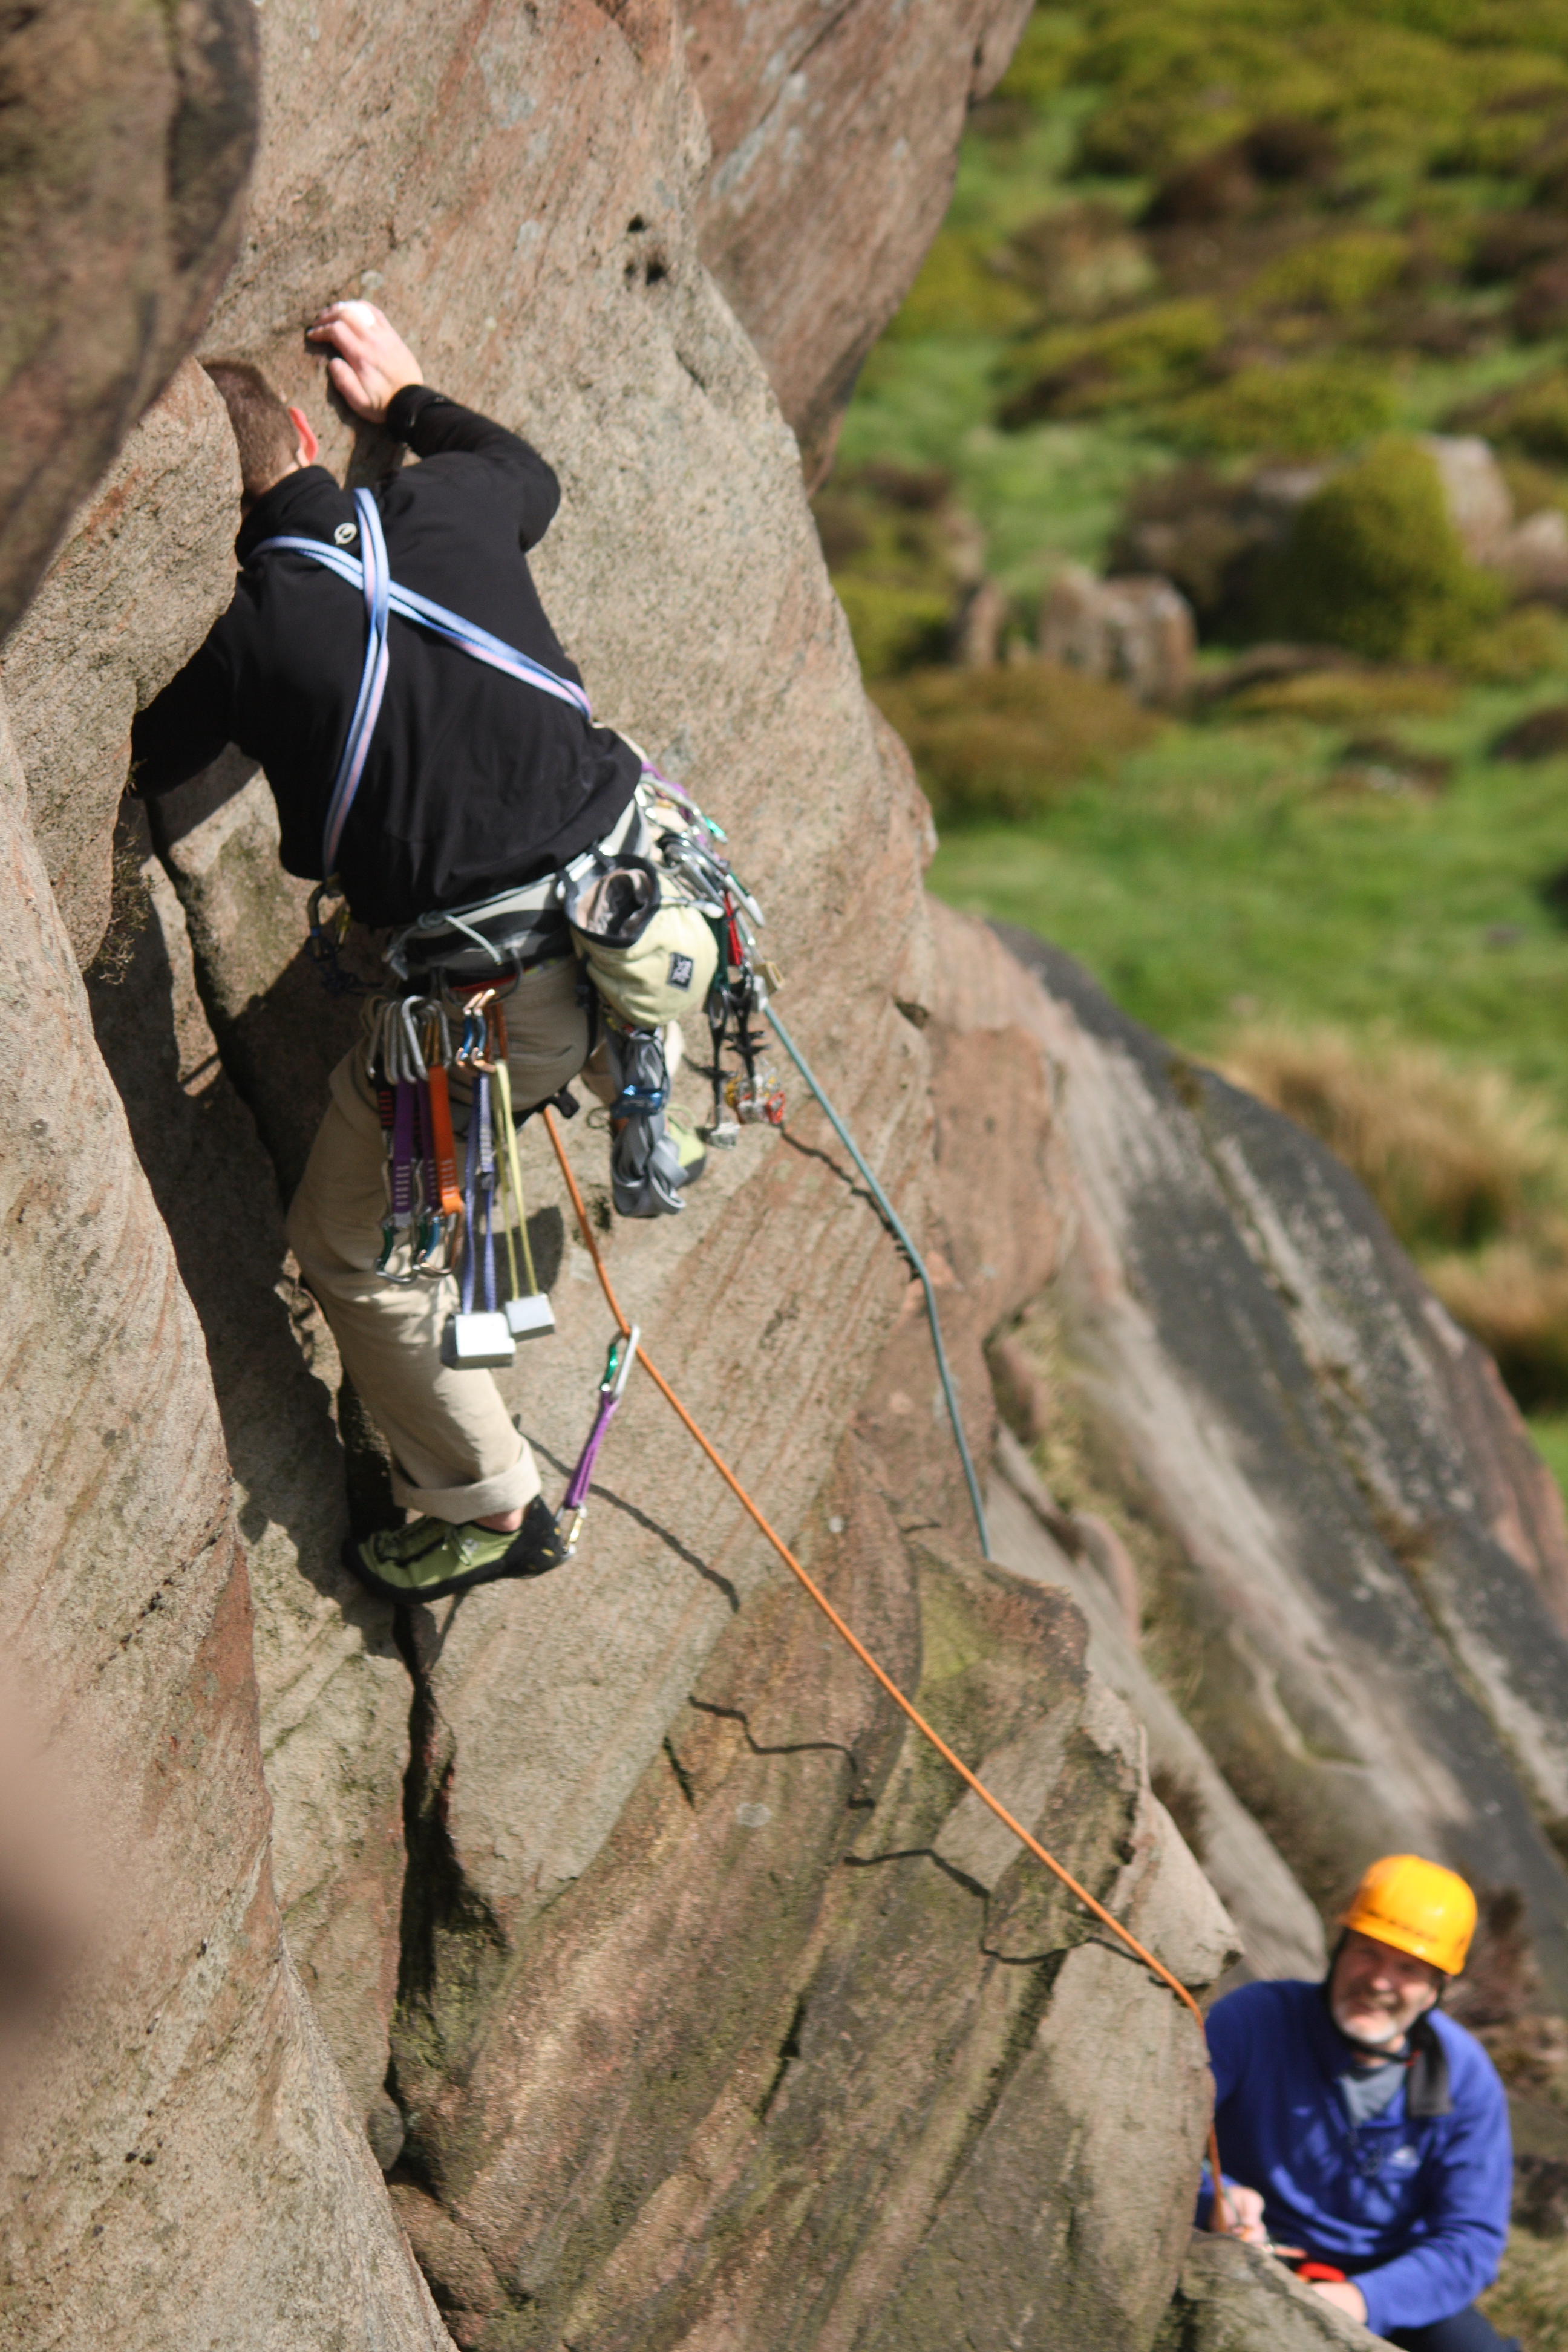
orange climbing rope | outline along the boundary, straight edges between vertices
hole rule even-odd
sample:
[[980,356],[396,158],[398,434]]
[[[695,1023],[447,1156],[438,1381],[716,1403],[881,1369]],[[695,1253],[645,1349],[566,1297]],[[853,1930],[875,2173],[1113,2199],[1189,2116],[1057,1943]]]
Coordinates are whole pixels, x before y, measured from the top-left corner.
[[[932,1727],[870,1653],[785,1544],[640,1345],[637,1356],[643,1369],[818,1610],[917,1730],[1024,1846],[1178,1997],[1194,2016],[1207,2041],[1201,2008],[1188,1989],[1060,1864],[1011,1813]],[[552,1111],[545,1107],[544,1120],[571,1198],[583,1241],[591,1256],[606,1302],[623,1335],[629,1336],[632,1327],[622,1307],[605,1267]],[[1216,2137],[1212,2121],[1207,2144],[1214,2185],[1215,2226],[1222,2233],[1230,2233]]]

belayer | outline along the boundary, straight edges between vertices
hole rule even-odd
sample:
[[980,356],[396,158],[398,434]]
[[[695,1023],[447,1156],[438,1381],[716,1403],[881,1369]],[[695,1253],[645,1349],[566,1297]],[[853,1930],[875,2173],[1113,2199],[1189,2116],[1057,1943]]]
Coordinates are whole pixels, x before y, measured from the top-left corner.
[[[1300,2273],[1325,2299],[1406,2352],[1513,2352],[1473,2303],[1495,2280],[1509,2231],[1512,2167],[1506,2092],[1485,2048],[1438,2006],[1449,1983],[1464,1968],[1478,1913],[1471,1889],[1454,1872],[1414,1855],[1386,1856],[1365,1871],[1349,1906],[1326,1981],[1253,1982],[1220,1999],[1206,2021],[1215,2087],[1215,2123],[1232,2227],[1301,2265]],[[1212,2192],[1205,2183],[1198,2219],[1208,2221]]]
[[232,742],[262,766],[277,803],[286,870],[339,889],[355,919],[381,936],[395,982],[367,1014],[366,1037],[331,1073],[329,1104],[288,1216],[288,1235],[355,1388],[389,1445],[406,1525],[345,1546],[347,1565],[384,1597],[417,1601],[558,1566],[568,1553],[534,1465],[488,1369],[511,1353],[494,1280],[499,1188],[517,1167],[512,1123],[580,1075],[613,1110],[616,1205],[635,1215],[675,1211],[704,1157],[697,1133],[668,1108],[661,1041],[668,1022],[702,1007],[718,961],[710,923],[699,912],[704,850],[687,845],[689,888],[660,891],[648,793],[678,793],[623,736],[593,723],[579,676],[551,629],[526,562],[560,504],[555,473],[523,439],[426,385],[415,356],[379,310],[358,300],[330,305],[310,330],[348,407],[398,436],[422,461],[351,496],[320,463],[311,425],[245,362],[209,362],[238,444],[243,492],[235,597],[197,653],[134,724],[133,786],[153,796],[195,775]]

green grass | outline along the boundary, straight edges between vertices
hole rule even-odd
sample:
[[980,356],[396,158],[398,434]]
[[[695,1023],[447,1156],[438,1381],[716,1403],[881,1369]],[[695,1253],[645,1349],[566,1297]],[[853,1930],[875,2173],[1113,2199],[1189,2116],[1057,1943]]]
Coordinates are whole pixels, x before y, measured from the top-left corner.
[[1499,2283],[1481,2301],[1488,2316],[1501,2333],[1517,2335],[1528,2352],[1568,2352],[1568,2242],[1541,2240],[1517,2228],[1510,2234]]
[[[1454,717],[1394,722],[1403,740],[1457,758],[1451,786],[1438,800],[1340,793],[1330,776],[1345,732],[1288,720],[1173,727],[1157,746],[1129,757],[1108,782],[1082,784],[1033,823],[953,833],[939,847],[931,884],[951,904],[1035,929],[1079,957],[1126,1010],[1196,1055],[1215,1055],[1238,1023],[1262,1021],[1381,1031],[1502,1065],[1516,1079],[1549,1089],[1568,1118],[1568,934],[1542,904],[1537,886],[1568,862],[1568,761],[1521,766],[1487,760],[1483,747],[1516,710],[1568,692],[1568,678],[1524,693],[1475,690]],[[1503,927],[1519,936],[1506,946],[1487,937]]]
[[1530,1417],[1531,1436],[1563,1492],[1568,1496],[1568,1414],[1542,1414]]

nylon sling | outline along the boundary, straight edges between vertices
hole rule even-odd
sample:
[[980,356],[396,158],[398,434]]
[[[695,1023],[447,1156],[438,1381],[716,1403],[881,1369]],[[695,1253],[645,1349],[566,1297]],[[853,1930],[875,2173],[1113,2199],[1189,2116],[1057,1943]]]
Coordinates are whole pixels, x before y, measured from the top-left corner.
[[258,543],[252,556],[272,551],[295,553],[331,572],[362,592],[366,614],[367,641],[359,694],[329,799],[322,845],[323,873],[331,877],[335,871],[342,831],[359,787],[384,692],[389,659],[388,619],[391,614],[427,629],[481,662],[574,708],[592,725],[591,703],[582,688],[470,621],[393,581],[380,514],[373,495],[362,487],[353,493],[360,524],[363,561],[326,541],[296,536],[278,536]]

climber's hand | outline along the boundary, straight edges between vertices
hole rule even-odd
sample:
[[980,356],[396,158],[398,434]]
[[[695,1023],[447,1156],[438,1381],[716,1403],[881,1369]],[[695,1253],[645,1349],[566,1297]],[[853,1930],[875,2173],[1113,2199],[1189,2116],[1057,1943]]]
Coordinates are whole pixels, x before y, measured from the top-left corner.
[[1353,2282],[1312,2281],[1313,2290],[1334,2306],[1359,2322],[1365,2322],[1366,2307],[1363,2294]]
[[367,422],[382,423],[389,402],[405,386],[425,381],[417,360],[381,310],[366,300],[336,301],[323,310],[308,331],[308,339],[332,346],[334,354],[328,362],[331,382],[350,408]]
[[1263,2221],[1264,2197],[1254,2189],[1226,2183],[1225,2190],[1225,2201],[1231,2234],[1248,2243],[1266,2244],[1268,2241]]

